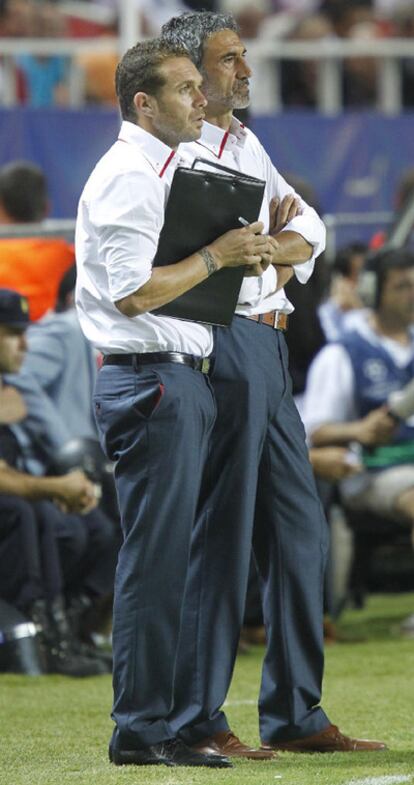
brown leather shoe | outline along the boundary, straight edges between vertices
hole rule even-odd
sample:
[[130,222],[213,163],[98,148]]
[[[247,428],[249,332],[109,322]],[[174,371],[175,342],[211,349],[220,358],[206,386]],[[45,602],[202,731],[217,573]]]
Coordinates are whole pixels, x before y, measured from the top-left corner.
[[315,752],[323,753],[328,752],[377,751],[387,749],[387,746],[381,742],[362,739],[354,739],[347,736],[342,733],[337,726],[331,725],[322,731],[314,735],[295,740],[275,742],[263,742],[261,746],[262,750],[273,750],[310,753]]
[[257,760],[266,760],[276,758],[276,753],[270,748],[256,749],[242,743],[235,734],[230,731],[222,731],[204,739],[191,747],[198,752],[205,754],[219,755],[231,758],[241,758]]

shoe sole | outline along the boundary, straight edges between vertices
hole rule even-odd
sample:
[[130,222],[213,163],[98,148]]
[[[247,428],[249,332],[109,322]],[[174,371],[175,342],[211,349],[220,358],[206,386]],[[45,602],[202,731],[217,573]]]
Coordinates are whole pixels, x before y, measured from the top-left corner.
[[127,750],[114,752],[110,746],[108,752],[109,761],[116,766],[131,765],[140,765],[144,766],[159,765],[165,765],[172,768],[175,765],[166,759],[161,758],[159,759],[143,760],[137,757],[137,753],[133,750],[129,751]]

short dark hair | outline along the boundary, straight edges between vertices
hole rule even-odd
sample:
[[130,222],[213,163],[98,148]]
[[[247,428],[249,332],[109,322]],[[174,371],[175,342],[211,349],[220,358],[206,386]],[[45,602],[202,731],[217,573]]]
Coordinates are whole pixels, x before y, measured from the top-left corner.
[[217,32],[228,29],[238,33],[239,29],[238,25],[232,13],[219,13],[207,11],[201,11],[199,12],[187,12],[172,18],[162,26],[161,35],[162,39],[166,40],[174,44],[184,46],[197,68],[201,69],[205,42],[208,37]]
[[16,222],[29,223],[41,221],[46,216],[48,204],[47,181],[41,168],[30,162],[22,161],[16,161],[1,167],[0,172],[0,202],[7,214]]
[[388,278],[389,272],[395,269],[407,269],[414,268],[414,252],[407,248],[401,248],[397,249],[384,249],[372,255],[367,262],[363,271],[374,272],[376,280],[374,308],[377,309],[380,307],[383,290]]
[[354,256],[357,255],[366,255],[368,251],[368,247],[365,243],[359,242],[353,242],[346,246],[345,246],[338,250],[334,260],[332,270],[336,273],[345,277],[350,276],[352,271],[352,267],[351,263]]
[[121,113],[123,119],[136,123],[137,115],[133,100],[136,93],[141,91],[154,96],[165,83],[165,79],[159,72],[160,65],[170,57],[189,57],[188,52],[181,46],[175,45],[160,39],[154,39],[138,43],[126,51],[116,69],[115,78],[115,85]]

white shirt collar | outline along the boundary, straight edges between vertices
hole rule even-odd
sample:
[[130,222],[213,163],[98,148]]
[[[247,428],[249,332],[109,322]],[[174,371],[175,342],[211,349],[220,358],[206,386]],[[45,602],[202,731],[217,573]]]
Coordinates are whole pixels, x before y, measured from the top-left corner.
[[157,173],[161,179],[171,163],[174,162],[174,168],[182,161],[181,156],[177,154],[174,150],[138,125],[128,121],[123,121],[121,127],[118,137],[119,141],[128,143],[138,147],[146,159]]
[[205,121],[203,123],[202,135],[197,142],[201,147],[206,147],[220,159],[224,150],[231,151],[237,148],[243,148],[247,137],[247,132],[243,124],[233,116],[229,130],[225,131],[221,128]]

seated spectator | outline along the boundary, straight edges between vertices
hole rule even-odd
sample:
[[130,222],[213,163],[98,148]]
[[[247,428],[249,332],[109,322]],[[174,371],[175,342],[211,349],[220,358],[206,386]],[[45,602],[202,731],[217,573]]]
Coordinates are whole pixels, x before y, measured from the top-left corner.
[[412,328],[414,317],[414,255],[410,251],[402,249],[380,253],[370,263],[374,294],[373,310],[360,321],[355,329],[345,333],[338,344],[330,344],[321,351],[310,367],[302,417],[313,446],[342,445],[357,446],[365,469],[358,476],[343,481],[340,485],[341,496],[345,507],[402,522],[414,528],[414,423],[412,419],[400,423],[390,412],[388,401],[391,394],[405,386],[414,377],[414,341]]
[[[39,107],[52,106],[57,104],[64,105],[68,103],[67,73],[68,65],[67,58],[61,55],[51,55],[21,54],[14,59],[23,77],[25,84],[25,98],[24,102],[33,107]],[[34,38],[52,39],[65,35],[65,23],[64,18],[55,4],[47,2],[34,3],[34,11],[30,36]]]
[[338,251],[332,269],[332,277],[329,296],[319,307],[318,312],[323,331],[328,342],[339,340],[344,331],[351,328],[354,323],[360,318],[364,308],[358,289],[358,280],[363,267],[368,249],[366,245],[361,243],[353,243]]
[[115,89],[115,70],[120,57],[115,50],[114,52],[104,52],[82,53],[77,57],[77,63],[82,70],[85,88],[85,99],[87,103],[113,106],[117,106],[117,99]]
[[[77,616],[102,602],[112,592],[116,555],[113,527],[104,514],[96,509],[95,489],[82,472],[72,472],[62,477],[33,476],[27,469],[25,451],[26,443],[21,444],[19,426],[23,415],[24,422],[24,405],[18,403],[18,393],[14,401],[14,418],[10,401],[7,413],[7,423],[0,428],[0,457],[2,461],[0,473],[0,494],[15,499],[1,498],[9,511],[5,525],[6,546],[0,553],[4,559],[0,589],[5,599],[11,601],[14,593],[16,603],[22,604],[14,583],[10,586],[6,577],[11,574],[7,567],[10,550],[17,547],[13,521],[22,519],[29,501],[33,512],[27,516],[32,522],[28,524],[30,536],[34,539],[37,533],[46,531],[50,558],[55,574],[55,592],[47,611],[43,607],[46,597],[31,597],[32,602],[42,599],[43,606],[35,605],[45,610],[45,619],[53,617],[62,634],[65,626],[65,608],[61,594],[63,589],[73,617]],[[26,350],[25,331],[28,323],[27,302],[14,291],[2,289],[0,293],[0,354],[1,390],[8,386],[11,375],[19,371]],[[48,668],[60,668],[61,661],[48,656]],[[32,613],[31,602],[26,600],[26,611]],[[67,635],[62,655],[68,650]],[[47,634],[44,642],[49,656]],[[60,568],[62,575],[56,579],[56,572]],[[78,653],[71,647],[70,655]],[[53,555],[53,550],[58,551],[58,558]],[[19,524],[19,532],[24,530]]]
[[[8,287],[20,292],[29,300],[30,320],[36,320],[55,307],[59,285],[64,274],[74,263],[74,247],[62,239],[45,237],[5,238],[0,237],[0,287]],[[31,163],[22,161],[8,164],[0,168],[0,226],[42,222],[47,216],[49,206],[46,180],[40,168]]]
[[73,266],[65,275],[59,288],[57,306],[58,312],[51,311],[38,321],[30,325],[26,334],[28,349],[20,373],[8,378],[24,397],[28,414],[20,424],[21,438],[31,446],[30,463],[32,471],[44,473],[50,470],[61,472],[73,467],[84,468],[89,476],[100,486],[101,494],[100,506],[115,524],[115,535],[120,538],[119,514],[111,466],[100,449],[93,409],[92,400],[97,368],[97,358],[91,345],[86,339],[80,327],[73,300],[77,269]]
[[[318,100],[318,70],[320,61],[307,59],[305,60],[286,60],[282,61],[281,75],[282,79],[281,89],[284,106],[316,107]],[[305,42],[332,38],[334,34],[332,24],[326,15],[318,14],[299,20],[290,34],[287,40]]]

